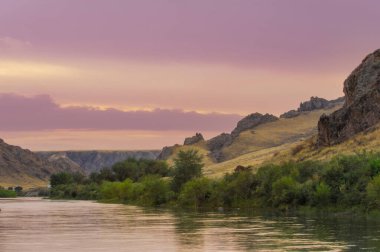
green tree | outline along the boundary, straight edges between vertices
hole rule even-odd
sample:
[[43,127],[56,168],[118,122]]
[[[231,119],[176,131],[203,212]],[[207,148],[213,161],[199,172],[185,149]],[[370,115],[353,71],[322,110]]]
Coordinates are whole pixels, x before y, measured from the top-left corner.
[[207,178],[198,178],[191,180],[184,184],[181,190],[179,197],[179,201],[180,205],[187,207],[197,208],[202,207],[209,203],[213,189],[211,180]]
[[61,172],[59,173],[53,174],[50,179],[50,184],[52,188],[56,187],[60,185],[65,185],[70,184],[74,182],[73,176],[71,173],[65,172]]
[[174,166],[172,186],[175,192],[179,192],[181,188],[185,183],[194,178],[201,177],[202,173],[202,169],[204,166],[203,162],[203,157],[199,154],[197,150],[190,149],[192,150],[180,151],[174,161]]

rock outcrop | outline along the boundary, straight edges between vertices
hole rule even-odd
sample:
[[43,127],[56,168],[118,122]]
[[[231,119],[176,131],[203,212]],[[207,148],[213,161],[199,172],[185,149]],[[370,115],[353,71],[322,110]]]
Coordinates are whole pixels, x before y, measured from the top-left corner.
[[230,134],[226,133],[223,133],[207,141],[207,145],[209,150],[210,150],[211,154],[210,154],[213,159],[218,162],[223,161],[224,157],[223,154],[222,149],[232,144],[234,140],[239,136],[241,132],[248,130],[253,129],[258,126],[267,123],[277,121],[278,119],[275,115],[254,113],[247,116],[238,122],[236,127]]
[[184,145],[192,145],[198,143],[205,140],[204,139],[204,138],[202,134],[200,133],[196,133],[194,136],[186,138],[184,142]]
[[254,113],[247,116],[238,122],[236,127],[231,133],[232,138],[236,138],[240,133],[246,130],[252,129],[262,124],[275,121],[279,119],[276,116],[268,114],[263,115],[259,113]]
[[223,133],[207,141],[207,146],[210,152],[211,157],[216,161],[220,161],[223,160],[223,155],[222,150],[223,148],[228,146],[232,143],[233,139],[231,134],[225,133]]
[[323,114],[318,124],[318,146],[327,146],[340,143],[348,139],[356,134],[369,128],[380,122],[380,49],[365,58],[362,62],[351,74],[345,81],[344,84],[345,102],[342,108],[328,116]]
[[329,109],[334,107],[338,105],[342,105],[344,102],[344,97],[339,98],[334,100],[330,100],[330,101],[323,98],[315,97],[311,97],[309,101],[303,102],[302,102],[297,110],[291,110],[281,115],[280,114],[280,118],[293,118],[298,116],[302,114],[302,113],[306,113],[312,111],[323,109]]
[[149,151],[73,151],[51,152],[36,152],[41,157],[43,157],[53,161],[55,160],[62,164],[75,164],[80,167],[84,172],[88,174],[92,172],[98,171],[102,168],[106,167],[110,167],[114,164],[121,161],[125,160],[129,158],[144,159],[156,159],[160,152],[155,150]]

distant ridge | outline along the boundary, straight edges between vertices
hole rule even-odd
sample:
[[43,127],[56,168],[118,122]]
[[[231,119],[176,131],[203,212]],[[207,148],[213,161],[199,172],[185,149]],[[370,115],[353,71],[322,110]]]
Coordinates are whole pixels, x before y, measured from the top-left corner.
[[129,158],[144,159],[156,159],[160,152],[161,151],[155,150],[148,150],[146,151],[69,151],[47,152],[36,152],[37,155],[43,158],[49,158],[60,157],[68,162],[72,162],[78,166],[87,174],[98,171],[102,168],[106,167],[110,167],[114,164],[118,162],[123,161]]

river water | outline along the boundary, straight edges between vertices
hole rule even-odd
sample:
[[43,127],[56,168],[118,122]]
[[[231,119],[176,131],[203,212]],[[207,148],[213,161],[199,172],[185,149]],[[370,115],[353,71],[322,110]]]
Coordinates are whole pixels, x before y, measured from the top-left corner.
[[235,212],[229,213],[211,213],[177,212],[161,209],[146,209],[138,207],[114,204],[103,204],[86,201],[55,201],[36,198],[0,199],[0,252],[35,252],[68,251],[72,252],[103,251],[144,251],[300,251],[380,251],[380,221],[359,217],[334,217],[330,215],[309,217],[295,216],[282,216],[266,214],[251,214]]

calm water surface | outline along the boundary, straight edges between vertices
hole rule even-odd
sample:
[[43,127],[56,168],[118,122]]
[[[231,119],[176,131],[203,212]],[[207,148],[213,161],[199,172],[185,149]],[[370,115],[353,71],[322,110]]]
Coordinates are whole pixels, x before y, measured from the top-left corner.
[[104,251],[252,251],[380,251],[380,222],[363,218],[335,217],[286,217],[282,216],[232,213],[178,213],[167,210],[147,209],[131,206],[108,204],[102,204],[84,201],[54,201],[35,198],[23,198],[19,199],[0,200],[0,252],[47,251],[69,251],[73,252]]

